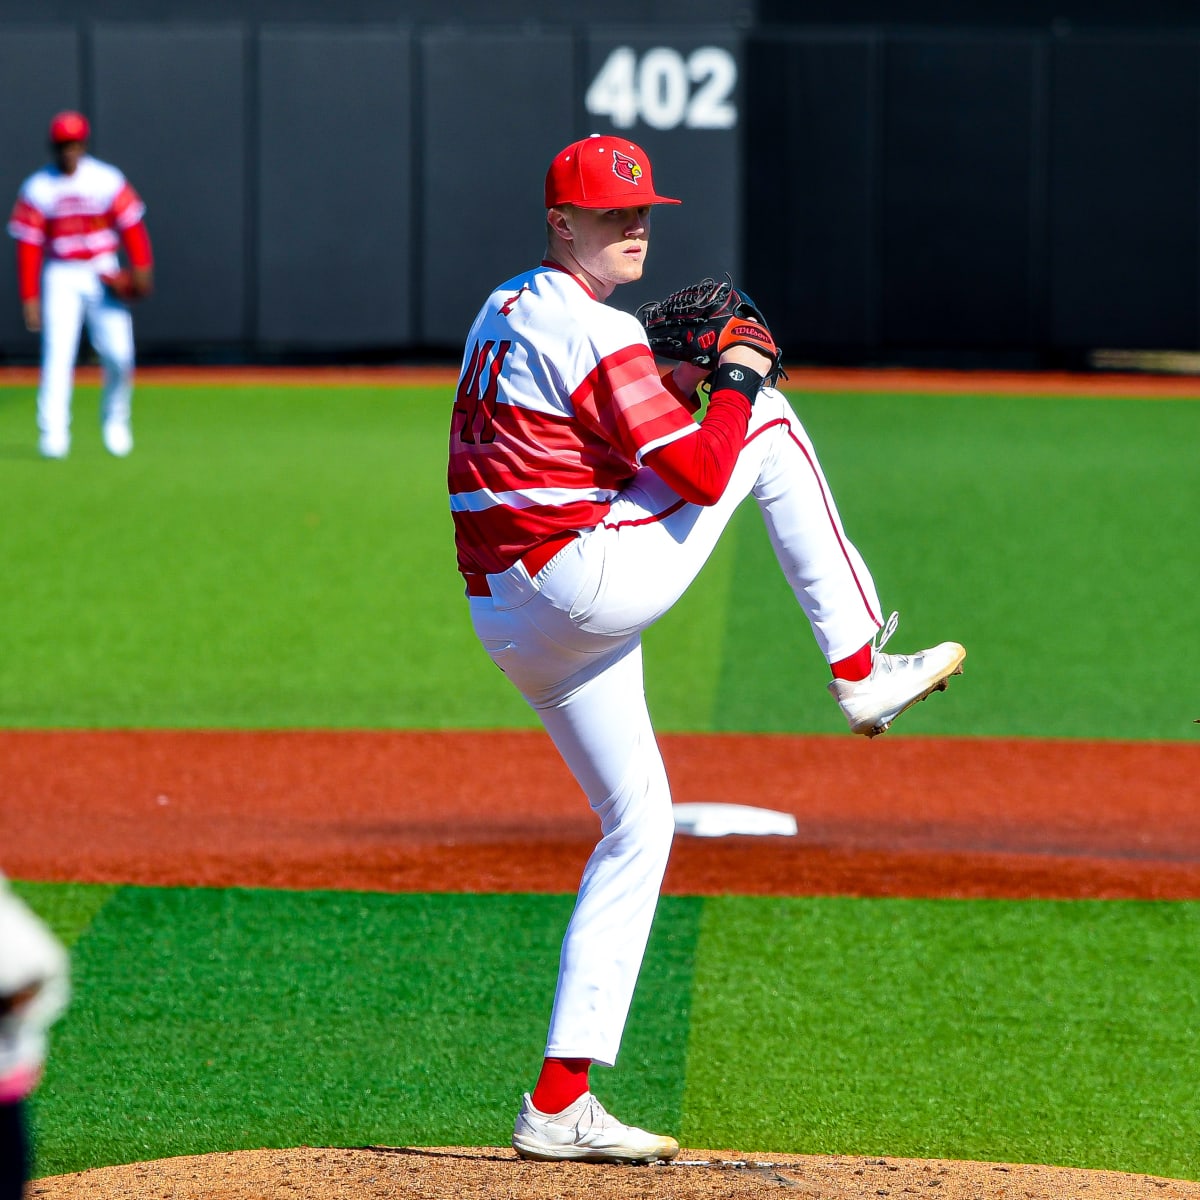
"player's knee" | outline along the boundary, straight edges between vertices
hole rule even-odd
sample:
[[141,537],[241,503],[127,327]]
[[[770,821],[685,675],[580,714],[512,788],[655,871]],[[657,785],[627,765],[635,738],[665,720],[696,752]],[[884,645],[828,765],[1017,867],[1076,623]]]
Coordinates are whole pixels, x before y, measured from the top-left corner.
[[654,801],[640,806],[634,830],[638,845],[641,851],[656,860],[664,863],[669,855],[675,831],[673,810],[669,796],[665,798],[655,797]]
[[669,852],[674,833],[674,817],[669,795],[664,796],[644,790],[636,796],[627,797],[623,803],[615,804],[600,812],[604,833],[612,849],[633,851],[665,857]]

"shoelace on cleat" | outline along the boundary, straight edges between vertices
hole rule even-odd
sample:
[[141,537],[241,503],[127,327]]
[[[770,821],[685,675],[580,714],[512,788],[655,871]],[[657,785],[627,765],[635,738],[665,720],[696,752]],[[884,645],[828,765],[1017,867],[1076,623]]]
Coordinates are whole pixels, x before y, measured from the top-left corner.
[[897,666],[906,661],[907,656],[901,655],[888,655],[883,653],[883,649],[894,633],[898,625],[899,616],[897,611],[893,611],[878,634],[873,650],[871,673],[872,677],[880,669],[890,672]]

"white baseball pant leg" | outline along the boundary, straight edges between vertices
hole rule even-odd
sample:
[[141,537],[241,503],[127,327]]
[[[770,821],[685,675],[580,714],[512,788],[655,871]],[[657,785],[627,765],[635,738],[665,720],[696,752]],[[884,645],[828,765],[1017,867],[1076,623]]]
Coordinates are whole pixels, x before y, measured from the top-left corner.
[[131,313],[128,308],[97,281],[97,290],[89,296],[85,311],[89,339],[101,363],[103,379],[100,408],[101,427],[111,424],[126,426],[130,425],[135,354]]
[[87,264],[52,259],[45,265],[42,278],[42,354],[37,409],[38,430],[45,438],[65,443],[70,432],[73,381],[88,287],[95,284],[95,274]]
[[615,1064],[675,832],[669,786],[645,702],[640,633],[670,609],[699,572],[742,499],[753,494],[762,514],[779,562],[828,662],[848,656],[870,641],[881,625],[879,600],[866,565],[847,537],[811,441],[783,394],[764,388],[756,401],[748,435],[726,492],[717,504],[705,507],[685,503],[650,469],[642,470],[614,503],[604,523],[571,543],[532,579],[521,563],[488,579],[492,596],[470,598],[473,627],[490,655],[533,707],[600,820],[602,836],[586,865],[564,941],[545,1054]]

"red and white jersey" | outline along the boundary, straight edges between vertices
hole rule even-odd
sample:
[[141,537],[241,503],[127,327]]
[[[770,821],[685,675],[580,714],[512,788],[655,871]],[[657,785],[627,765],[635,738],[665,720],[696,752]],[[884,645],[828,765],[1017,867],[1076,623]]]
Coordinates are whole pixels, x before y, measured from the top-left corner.
[[53,165],[38,170],[23,183],[8,224],[8,233],[19,241],[42,248],[47,259],[86,261],[95,259],[97,267],[104,270],[114,268],[122,232],[141,222],[145,212],[145,204],[118,168],[85,154],[72,174],[66,176]]
[[495,573],[506,570],[531,548],[553,536],[594,527],[603,520],[613,499],[636,471],[644,454],[699,430],[683,402],[664,387],[642,326],[634,316],[600,302],[581,281],[553,264],[545,263],[500,285],[485,302],[468,335],[451,424],[448,479],[459,566],[464,573]]

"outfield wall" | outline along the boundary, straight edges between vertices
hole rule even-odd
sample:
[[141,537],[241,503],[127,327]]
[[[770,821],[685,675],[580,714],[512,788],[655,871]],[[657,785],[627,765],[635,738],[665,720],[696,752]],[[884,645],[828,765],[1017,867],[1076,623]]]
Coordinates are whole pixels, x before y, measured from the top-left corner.
[[[80,105],[93,117],[95,152],[121,165],[146,198],[158,265],[158,292],[137,315],[142,358],[265,360],[317,354],[377,358],[455,355],[478,302],[491,286],[541,256],[541,175],[551,154],[583,131],[625,131],[653,155],[658,186],[686,203],[657,217],[648,281],[617,293],[624,307],[707,273],[733,272],[765,307],[790,356],[814,361],[1071,365],[1096,348],[1200,349],[1200,30],[762,24],[743,3],[731,24],[712,3],[650,5],[648,22],[610,5],[620,24],[558,25],[543,12],[520,24],[380,20],[385,7],[357,0],[347,21],[275,20],[268,0],[247,7],[265,19],[137,19],[138,3],[126,0],[127,19],[77,20],[62,0],[45,24],[15,24],[0,4],[0,196],[14,197],[22,177],[44,160],[44,128],[53,110]],[[37,340],[22,330],[11,272],[0,308],[0,361],[31,361]]]

